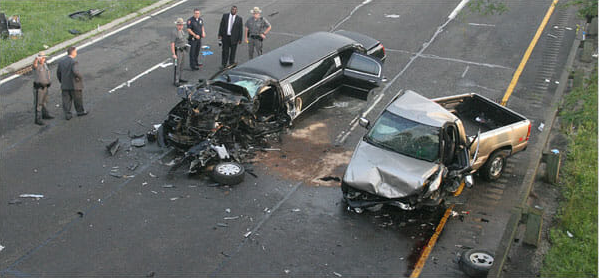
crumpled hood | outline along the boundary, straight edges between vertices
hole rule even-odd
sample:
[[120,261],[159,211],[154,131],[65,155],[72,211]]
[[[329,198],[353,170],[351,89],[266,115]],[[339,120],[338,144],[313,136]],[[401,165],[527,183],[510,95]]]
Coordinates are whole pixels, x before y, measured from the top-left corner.
[[422,187],[425,181],[440,168],[438,164],[421,160],[402,155],[394,152],[382,149],[372,145],[365,141],[361,141],[356,148],[343,178],[345,183],[354,188],[368,192],[375,195],[387,198],[401,198],[412,194]]

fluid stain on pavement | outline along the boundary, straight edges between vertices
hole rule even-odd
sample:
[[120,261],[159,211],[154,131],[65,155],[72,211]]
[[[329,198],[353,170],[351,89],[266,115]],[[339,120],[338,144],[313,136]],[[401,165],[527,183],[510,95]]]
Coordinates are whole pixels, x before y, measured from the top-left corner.
[[266,170],[287,179],[300,180],[307,184],[319,186],[339,186],[340,182],[336,179],[320,179],[324,177],[336,177],[341,178],[348,163],[351,157],[352,151],[340,147],[336,147],[331,144],[330,136],[328,127],[326,123],[318,122],[302,128],[290,130],[290,133],[281,135],[281,143],[274,144],[272,147],[281,151],[270,151],[258,153],[254,160],[266,168]]

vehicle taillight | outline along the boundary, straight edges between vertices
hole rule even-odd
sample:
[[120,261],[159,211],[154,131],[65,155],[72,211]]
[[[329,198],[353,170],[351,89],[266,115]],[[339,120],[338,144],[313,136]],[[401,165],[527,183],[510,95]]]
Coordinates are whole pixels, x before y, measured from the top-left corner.
[[528,128],[527,136],[526,137],[526,141],[528,141],[531,133],[531,123],[529,123]]
[[384,57],[386,53],[385,52],[385,48],[383,44],[381,43],[382,50],[383,56]]

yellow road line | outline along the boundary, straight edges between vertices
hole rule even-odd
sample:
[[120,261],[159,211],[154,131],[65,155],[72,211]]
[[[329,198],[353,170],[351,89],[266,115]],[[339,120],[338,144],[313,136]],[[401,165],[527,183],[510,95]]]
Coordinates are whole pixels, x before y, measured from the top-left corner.
[[[420,274],[425,265],[426,261],[432,250],[450,215],[455,205],[450,205],[450,207],[446,209],[445,213],[440,222],[437,226],[434,233],[423,250],[415,266],[413,271],[410,276],[412,278],[417,278]],[[462,192],[465,184],[462,182],[460,186],[457,191],[452,195],[459,196]]]
[[535,47],[538,40],[557,4],[559,0],[554,0],[547,12],[543,20],[531,42],[528,47],[508,87],[501,102],[501,106],[505,106],[514,89],[525,66],[532,52]]

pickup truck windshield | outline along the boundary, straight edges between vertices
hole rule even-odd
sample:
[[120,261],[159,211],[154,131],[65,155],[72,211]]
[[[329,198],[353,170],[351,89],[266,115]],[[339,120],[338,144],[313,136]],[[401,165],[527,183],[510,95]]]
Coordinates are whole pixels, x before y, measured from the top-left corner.
[[431,162],[438,160],[439,154],[439,136],[440,128],[426,125],[404,118],[389,112],[385,111],[377,121],[365,137],[368,142],[376,146],[390,150],[404,155]]
[[237,75],[233,74],[228,74],[226,72],[218,76],[213,79],[215,81],[219,81],[228,83],[232,84],[246,88],[251,97],[253,98],[257,95],[257,90],[263,85],[263,81],[259,79],[246,76]]

